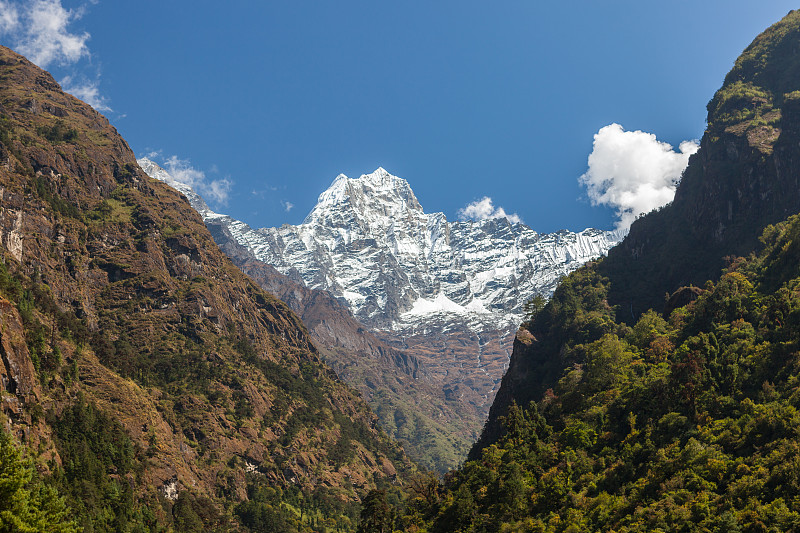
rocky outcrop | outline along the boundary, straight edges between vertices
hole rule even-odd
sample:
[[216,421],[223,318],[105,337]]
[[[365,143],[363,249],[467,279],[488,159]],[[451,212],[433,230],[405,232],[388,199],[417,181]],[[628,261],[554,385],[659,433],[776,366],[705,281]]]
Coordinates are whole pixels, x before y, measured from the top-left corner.
[[[757,37],[739,58],[708,106],[707,128],[698,152],[691,157],[672,203],[633,222],[629,235],[602,260],[569,280],[591,280],[586,295],[603,295],[602,302],[570,300],[569,306],[585,314],[592,306],[616,313],[617,320],[632,325],[645,310],[668,311],[697,299],[707,279],[719,278],[721,269],[739,256],[746,256],[760,248],[759,238],[768,224],[775,224],[800,211],[800,67],[798,43],[800,39],[800,12],[795,11]],[[477,458],[481,449],[495,441],[502,432],[500,421],[513,401],[525,407],[530,400],[536,400],[561,377],[564,367],[558,366],[564,346],[578,342],[568,335],[554,336],[546,331],[560,331],[555,323],[542,323],[533,343],[516,343],[512,359],[479,444],[471,452]],[[597,338],[582,338],[581,344]],[[569,283],[564,298],[569,299]]]
[[702,286],[706,280],[716,278],[730,256],[744,256],[759,248],[759,237],[764,227],[782,220],[800,210],[800,94],[797,40],[800,35],[800,20],[792,15],[754,40],[742,54],[708,105],[707,127],[698,152],[692,156],[671,204],[634,222],[626,239],[608,255],[600,268],[612,281],[609,297],[612,304],[619,306],[619,318],[629,322],[648,308],[660,309],[664,303],[664,295],[688,285]]

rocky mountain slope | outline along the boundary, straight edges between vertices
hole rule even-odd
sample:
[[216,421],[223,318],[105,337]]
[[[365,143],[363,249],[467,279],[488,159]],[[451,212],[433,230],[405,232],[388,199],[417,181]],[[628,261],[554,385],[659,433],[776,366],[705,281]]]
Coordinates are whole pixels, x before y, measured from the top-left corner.
[[743,52],[708,105],[707,129],[701,142],[701,150],[693,156],[671,204],[632,225],[629,237],[610,254],[601,269],[614,280],[609,296],[612,305],[619,305],[620,318],[628,321],[650,307],[659,308],[664,304],[664,294],[684,285],[699,285],[717,276],[727,256],[745,255],[758,248],[762,229],[797,212],[800,199],[800,150],[796,141],[800,132],[800,95],[797,91],[800,67],[796,60],[797,46],[789,24],[782,24],[777,30],[763,33]]
[[[796,43],[800,37],[800,14],[796,11],[755,39],[739,58],[708,106],[707,128],[699,152],[691,157],[673,203],[636,221],[624,241],[604,259],[581,274],[581,278],[569,278],[559,288],[538,322],[518,336],[512,361],[492,409],[487,426],[474,454],[502,434],[500,420],[513,401],[525,407],[554,385],[566,366],[582,363],[565,358],[566,346],[596,341],[612,325],[600,317],[590,327],[581,321],[587,316],[613,309],[617,321],[633,324],[648,307],[668,317],[671,311],[697,299],[706,280],[717,278],[723,266],[735,263],[735,255],[747,255],[762,248],[758,238],[768,224],[777,223],[800,210],[800,62]],[[558,306],[565,304],[574,317],[564,321],[565,311]]]
[[376,419],[362,399],[325,366],[296,314],[245,276],[220,252],[198,214],[178,192],[142,172],[128,146],[106,119],[87,105],[62,92],[51,76],[9,49],[0,47],[0,341],[3,427],[37,454],[39,465],[66,492],[83,525],[94,530],[172,527],[182,530],[235,529],[232,515],[236,502],[251,499],[247,507],[236,507],[239,518],[266,515],[302,529],[312,509],[329,508],[331,519],[349,523],[355,518],[344,506],[377,485],[400,483],[412,467],[401,449],[376,428]]
[[[633,323],[649,308],[667,313],[697,297],[700,289],[676,291],[682,287],[703,284],[719,275],[720,270],[736,256],[744,256],[760,248],[759,238],[765,226],[775,223],[800,210],[800,73],[796,42],[800,17],[795,12],[779,24],[757,37],[739,58],[708,106],[707,127],[698,152],[692,156],[671,204],[634,222],[627,237],[596,268],[597,275],[608,284],[607,304],[614,307],[617,320]],[[560,340],[544,351],[541,336],[534,334],[539,343],[515,345],[516,353],[492,411],[482,443],[489,442],[500,433],[499,418],[513,400],[522,405],[540,396],[561,370],[562,360],[553,352],[565,340]],[[674,294],[667,302],[664,294]]]

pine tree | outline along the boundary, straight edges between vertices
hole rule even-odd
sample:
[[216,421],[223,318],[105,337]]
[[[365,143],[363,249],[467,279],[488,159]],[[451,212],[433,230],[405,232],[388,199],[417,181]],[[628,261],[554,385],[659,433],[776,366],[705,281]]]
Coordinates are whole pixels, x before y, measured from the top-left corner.
[[387,501],[387,495],[385,490],[371,490],[363,500],[359,526],[357,532],[360,533],[390,533],[393,531],[392,522],[392,512]]
[[37,532],[46,531],[56,533],[73,533],[81,530],[70,516],[70,511],[54,488],[44,485],[38,475],[31,460],[22,456],[20,449],[12,442],[9,435],[0,428],[0,533],[13,532]]

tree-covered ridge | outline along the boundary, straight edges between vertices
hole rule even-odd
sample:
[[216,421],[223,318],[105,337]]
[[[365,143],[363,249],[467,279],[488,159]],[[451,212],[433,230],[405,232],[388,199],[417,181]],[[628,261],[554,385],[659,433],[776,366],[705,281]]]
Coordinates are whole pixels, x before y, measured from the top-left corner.
[[733,260],[716,283],[708,282],[695,300],[664,315],[649,310],[632,326],[614,320],[614,310],[604,304],[604,287],[593,264],[572,275],[529,327],[532,335],[554,338],[552,328],[560,328],[560,375],[551,388],[523,408],[514,403],[503,420],[505,434],[449,478],[444,491],[432,501],[417,497],[408,518],[424,531],[785,531],[800,529],[800,295],[800,218],[799,214],[763,232],[764,251],[749,258]]
[[757,37],[739,57],[720,88],[708,103],[707,125],[697,154],[691,157],[671,204],[634,222],[625,241],[610,252],[601,272],[610,279],[609,301],[618,307],[621,318],[628,321],[652,307],[660,306],[664,293],[691,284],[700,285],[717,274],[724,265],[723,258],[729,255],[747,255],[759,246],[758,238],[764,227],[781,221],[800,210],[800,189],[795,178],[800,172],[800,56],[796,47],[800,36],[800,11],[792,11]]

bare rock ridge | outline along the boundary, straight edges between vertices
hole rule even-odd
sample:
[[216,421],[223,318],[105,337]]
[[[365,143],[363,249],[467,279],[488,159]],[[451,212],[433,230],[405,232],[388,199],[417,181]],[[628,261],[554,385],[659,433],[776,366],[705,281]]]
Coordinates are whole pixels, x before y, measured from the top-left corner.
[[151,161],[140,158],[139,163],[150,174],[184,191],[203,217],[218,242],[231,257],[248,257],[273,266],[277,271],[310,288],[324,290],[346,306],[374,335],[416,362],[425,378],[437,385],[441,397],[469,414],[468,432],[459,436],[465,443],[473,439],[481,428],[511,354],[514,333],[523,318],[523,304],[536,294],[550,296],[560,278],[587,261],[603,255],[622,238],[622,232],[588,229],[578,233],[563,231],[541,235],[525,225],[502,219],[449,222],[443,213],[426,214],[406,180],[397,177],[380,168],[355,180],[340,174],[320,198],[301,226],[254,229],[232,217],[212,212],[192,190],[177,182]]

